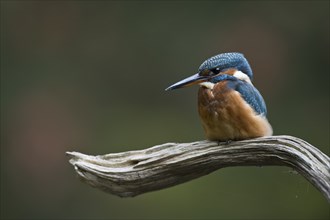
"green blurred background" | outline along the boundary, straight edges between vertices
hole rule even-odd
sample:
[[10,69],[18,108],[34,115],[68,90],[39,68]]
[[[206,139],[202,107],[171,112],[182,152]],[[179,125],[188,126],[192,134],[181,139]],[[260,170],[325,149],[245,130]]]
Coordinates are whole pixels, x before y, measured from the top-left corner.
[[167,189],[150,193],[133,198],[121,199],[90,187],[78,180],[65,155],[65,151],[78,151],[89,154],[101,154],[140,149],[167,142],[187,142],[204,139],[196,107],[197,87],[170,92],[163,91],[167,86],[196,72],[201,62],[218,53],[235,51],[244,53],[251,65],[255,76],[254,84],[261,92],[268,106],[269,120],[273,126],[275,135],[286,134],[303,138],[329,155],[329,1],[281,1],[259,2],[222,1],[178,2],[167,1],[153,2],[149,1],[129,2],[112,1],[24,2],[1,1],[1,219],[60,219],[67,218],[90,219],[294,219],[330,219],[329,205],[323,196],[306,180],[285,167],[239,167],[222,169],[202,178]]

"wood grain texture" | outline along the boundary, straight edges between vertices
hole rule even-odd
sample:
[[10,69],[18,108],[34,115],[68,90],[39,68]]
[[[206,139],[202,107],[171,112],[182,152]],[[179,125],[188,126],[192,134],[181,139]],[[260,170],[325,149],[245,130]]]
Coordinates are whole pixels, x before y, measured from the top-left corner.
[[117,153],[95,156],[86,155],[78,152],[66,152],[70,158],[70,162],[74,167],[78,175],[83,181],[92,186],[121,197],[131,197],[148,192],[165,188],[179,184],[203,176],[221,168],[237,166],[266,166],[270,165],[287,166],[292,168],[302,175],[318,189],[326,198],[330,203],[330,158],[315,147],[303,140],[292,136],[271,136],[241,141],[235,141],[228,143],[220,143],[208,141],[200,141],[189,143],[167,143],[140,150]]

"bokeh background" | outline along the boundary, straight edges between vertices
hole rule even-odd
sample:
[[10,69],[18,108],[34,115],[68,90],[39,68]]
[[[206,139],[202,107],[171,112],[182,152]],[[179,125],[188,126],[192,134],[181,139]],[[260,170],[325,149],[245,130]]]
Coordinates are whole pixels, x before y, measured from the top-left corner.
[[224,52],[236,51],[244,53],[251,65],[255,75],[254,83],[264,96],[275,135],[286,134],[302,138],[329,154],[329,1],[271,1],[265,2],[217,1],[162,1],[158,2],[146,1],[66,1],[57,2],[49,1],[1,1],[1,219],[62,219],[66,218],[93,219],[330,219],[329,205],[325,199],[312,185],[299,175],[284,167],[239,167],[222,169],[202,178],[167,189],[150,193],[133,198],[121,199],[90,187],[78,180],[65,155],[65,151],[78,151],[89,154],[101,154],[140,149],[167,142],[187,142],[204,139],[196,107],[197,87],[168,92],[163,91],[167,86],[196,72],[201,62],[211,56]]

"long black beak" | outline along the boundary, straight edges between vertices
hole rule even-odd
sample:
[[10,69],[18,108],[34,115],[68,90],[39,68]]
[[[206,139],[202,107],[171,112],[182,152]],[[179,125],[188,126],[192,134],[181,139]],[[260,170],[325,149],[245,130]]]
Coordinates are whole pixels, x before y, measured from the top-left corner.
[[201,82],[206,81],[207,77],[203,76],[201,76],[197,73],[198,74],[193,75],[178,82],[172,85],[165,89],[167,91],[185,87],[200,83]]

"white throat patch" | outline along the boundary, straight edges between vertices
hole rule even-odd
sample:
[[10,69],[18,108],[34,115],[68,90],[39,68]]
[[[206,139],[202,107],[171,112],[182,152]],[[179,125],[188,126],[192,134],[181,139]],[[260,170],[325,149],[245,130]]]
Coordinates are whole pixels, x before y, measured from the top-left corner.
[[236,71],[233,75],[235,77],[239,79],[248,83],[252,84],[252,83],[249,77],[244,73],[240,71]]
[[205,87],[212,90],[213,89],[215,84],[211,82],[203,82],[199,84],[200,86]]

